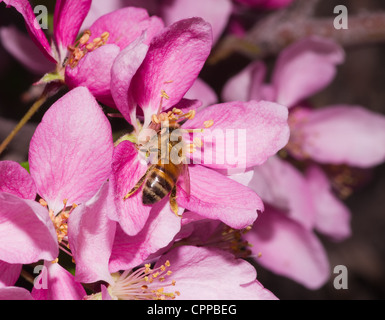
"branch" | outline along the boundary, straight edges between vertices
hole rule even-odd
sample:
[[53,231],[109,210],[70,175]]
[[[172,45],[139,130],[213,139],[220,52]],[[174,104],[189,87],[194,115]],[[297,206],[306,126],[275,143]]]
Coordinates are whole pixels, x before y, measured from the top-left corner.
[[209,62],[214,63],[226,58],[234,53],[240,53],[254,60],[277,54],[288,45],[296,41],[305,37],[314,35],[328,38],[333,40],[343,46],[346,47],[376,43],[380,43],[385,41],[385,12],[367,12],[348,17],[348,29],[335,29],[333,24],[335,16],[328,18],[314,18],[313,14],[315,5],[317,1],[309,1],[306,6],[302,0],[295,3],[296,5],[280,11],[274,12],[254,25],[244,37],[240,38],[230,35],[225,38],[218,45],[210,58]]

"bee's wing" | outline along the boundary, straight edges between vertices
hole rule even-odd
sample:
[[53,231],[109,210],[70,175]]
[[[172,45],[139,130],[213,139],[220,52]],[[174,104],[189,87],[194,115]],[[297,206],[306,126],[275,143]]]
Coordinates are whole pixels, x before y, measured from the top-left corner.
[[183,178],[183,188],[189,198],[190,196],[190,176],[188,166],[187,164],[184,164],[182,168],[182,172],[181,174]]

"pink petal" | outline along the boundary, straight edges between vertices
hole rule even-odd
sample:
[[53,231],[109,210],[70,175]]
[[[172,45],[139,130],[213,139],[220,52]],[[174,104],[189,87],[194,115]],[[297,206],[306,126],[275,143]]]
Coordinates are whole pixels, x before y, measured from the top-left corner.
[[147,164],[142,164],[138,157],[138,153],[133,143],[127,141],[123,141],[116,147],[115,147],[112,166],[113,173],[110,179],[112,186],[111,191],[113,195],[116,206],[116,214],[109,214],[110,218],[118,222],[122,228],[127,234],[132,236],[138,233],[144,226],[151,210],[151,206],[145,206],[142,202],[142,194],[141,189],[133,195],[125,200],[123,200],[124,196],[130,191],[145,173],[147,169]]
[[[236,259],[234,256],[227,252],[212,248],[188,246],[180,246],[167,253],[156,263],[154,268],[160,267],[168,260],[171,266],[166,269],[172,271],[172,279],[175,280],[175,286],[171,287],[173,291],[179,291],[180,295],[176,299],[189,300],[224,300],[229,299],[234,300],[247,299],[254,300],[266,297],[266,295],[258,290],[252,293],[243,286],[255,281],[256,276],[256,272],[253,266],[247,262],[241,259]],[[245,289],[250,294],[246,296]]]
[[50,61],[52,60],[47,60],[39,49],[35,44],[28,36],[21,32],[15,27],[11,26],[0,28],[0,38],[2,44],[8,52],[27,68],[33,72],[40,75],[46,73],[55,69],[55,65]]
[[114,206],[108,192],[109,184],[105,183],[96,195],[86,203],[79,206],[71,213],[68,224],[68,235],[71,251],[76,262],[76,266],[75,279],[80,282],[85,283],[95,282],[101,280],[108,282],[113,282],[108,267],[108,263],[110,256],[114,239],[116,226],[116,222],[110,220],[107,215],[110,210],[113,210]]
[[0,161],[0,192],[5,192],[13,194],[21,198],[34,200],[36,196],[36,188],[34,183],[29,173],[21,165],[16,162],[10,161]]
[[[295,220],[306,228],[310,229],[314,227],[315,219],[315,208],[312,199],[312,195],[306,178],[296,169],[292,165],[276,156],[272,156],[263,165],[255,167],[252,171],[250,176],[244,184],[254,190],[264,201],[273,205],[283,211],[287,213],[290,218]],[[231,176],[232,179],[241,183],[244,175],[243,173]]]
[[35,15],[30,4],[28,0],[3,0],[7,7],[13,6],[23,17],[25,21],[27,29],[32,39],[38,47],[50,61],[56,64],[56,60],[53,53],[49,43],[44,33],[36,19]]
[[69,66],[66,67],[65,76],[66,84],[71,88],[82,86],[87,87],[97,100],[109,106],[114,107],[114,102],[112,98],[110,89],[111,77],[111,70],[114,60],[118,55],[120,51],[119,47],[113,44],[105,45],[93,51],[88,53],[81,59],[76,67],[72,68]]
[[325,251],[317,237],[310,231],[303,227],[298,223],[290,219],[284,214],[273,208],[267,207],[265,212],[258,218],[251,231],[245,234],[244,238],[252,245],[251,250],[256,257],[260,255],[257,259],[258,263],[275,273],[285,276],[298,282],[310,289],[316,289],[322,286],[328,280],[330,273],[328,259]]
[[383,147],[385,144],[385,116],[377,114],[359,106],[340,105],[336,105],[310,112],[306,119],[293,129],[303,136],[301,148],[304,154],[321,163],[345,164],[353,166],[366,168],[380,164],[385,160],[385,150]]
[[350,220],[351,216],[350,212],[346,205],[333,194],[329,180],[319,167],[313,166],[307,169],[306,174],[311,193],[312,192],[314,201],[316,208],[316,217],[315,226],[316,230],[330,237],[335,240],[341,241],[349,237],[351,234]]
[[138,71],[132,81],[129,93],[146,114],[150,115],[157,112],[160,104],[162,89],[168,94],[169,99],[163,99],[162,109],[165,110],[178,102],[186,93],[196,79],[210,52],[212,40],[211,39],[211,26],[200,18],[192,18],[179,21],[166,28],[162,33],[153,38],[147,55]]
[[133,125],[136,125],[136,106],[134,101],[129,100],[128,91],[132,78],[143,61],[148,51],[148,46],[144,42],[145,35],[142,35],[120,52],[113,63],[111,71],[111,93],[117,108],[125,118],[129,122]]
[[110,271],[115,272],[122,270],[130,269],[141,264],[147,259],[149,255],[168,245],[173,239],[176,234],[180,231],[181,225],[181,219],[171,212],[170,208],[166,200],[161,202],[160,204],[154,205],[149,217],[143,229],[136,236],[128,236],[122,229],[118,228],[115,239],[110,261]]
[[[36,284],[32,290],[32,295],[35,300],[81,300],[87,294],[81,284],[75,281],[73,276],[66,270],[57,263],[45,262],[44,266],[35,282],[43,287],[36,288]],[[45,289],[43,283],[47,283],[47,287]]]
[[52,105],[43,118],[31,140],[29,154],[30,171],[38,190],[38,194],[47,201],[49,207],[56,213],[63,208],[63,200],[68,198],[68,205],[85,202],[93,196],[109,176],[111,171],[110,165],[113,151],[113,144],[110,124],[90,92],[84,86],[72,90]]
[[201,135],[203,142],[203,147],[192,154],[195,163],[202,163],[206,166],[219,169],[234,168],[244,168],[262,164],[271,156],[286,145],[289,138],[289,128],[287,123],[288,109],[282,106],[274,103],[264,101],[256,102],[257,101],[243,102],[237,101],[210,106],[198,112],[193,120],[186,122],[183,128],[204,128],[204,122],[208,120],[213,120],[214,124],[209,129],[205,129]]
[[199,0],[192,1],[188,0],[181,0],[177,1],[167,0],[162,2],[161,11],[161,15],[167,25],[170,25],[175,22],[187,18],[196,17],[200,17],[211,24],[213,32],[213,43],[216,43],[226,26],[231,13],[232,13],[232,2],[229,0],[218,0],[214,2],[213,1]]
[[214,104],[218,102],[218,98],[214,90],[206,83],[202,80],[202,79],[198,78],[196,80],[187,92],[184,97],[184,98],[189,99],[197,99],[202,102],[202,106],[205,107]]
[[240,72],[234,76],[229,79],[224,86],[222,93],[223,101],[241,101],[258,100],[265,99],[261,93],[261,87],[263,83],[266,73],[266,67],[264,63],[260,61],[257,61],[250,64]]
[[12,194],[4,193],[0,193],[0,260],[10,263],[18,264],[16,263],[26,264],[35,262],[41,259],[54,260],[58,254],[58,249],[56,233],[49,217],[47,209],[35,201],[22,199]]
[[291,107],[302,100],[311,96],[326,87],[333,79],[336,73],[336,66],[344,61],[344,51],[339,45],[330,40],[317,37],[310,37],[297,42],[285,49],[280,55],[276,63],[272,78],[272,83],[277,93],[276,102]]
[[116,45],[123,49],[141,35],[145,30],[147,35],[145,43],[149,44],[152,38],[161,31],[164,25],[161,19],[155,16],[150,17],[145,9],[133,7],[126,7],[104,15],[95,21],[90,28],[91,34],[90,40],[100,36],[103,32],[109,32],[109,37],[107,43]]
[[10,264],[3,261],[0,261],[0,288],[9,286],[13,286],[19,278],[22,267],[22,264]]
[[[59,48],[61,54],[66,53],[68,46],[74,44],[79,31],[82,24],[84,20],[87,15],[91,5],[92,0],[59,0],[56,2],[53,20],[53,25],[54,37]],[[61,56],[62,61],[66,56]]]
[[3,287],[5,288],[0,288],[0,300],[33,300],[33,298],[31,294],[27,289],[19,287]]
[[195,212],[204,217],[211,219],[218,219],[233,228],[238,229],[244,228],[252,224],[257,217],[257,210],[263,211],[263,203],[256,193],[250,189],[240,184],[213,170],[198,165],[194,166],[189,165],[191,193],[189,197],[181,188],[178,189],[177,200],[180,206]]

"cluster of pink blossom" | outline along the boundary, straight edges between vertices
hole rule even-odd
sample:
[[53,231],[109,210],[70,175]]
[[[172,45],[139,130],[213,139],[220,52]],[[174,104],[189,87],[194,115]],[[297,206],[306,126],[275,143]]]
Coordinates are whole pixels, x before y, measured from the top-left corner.
[[[375,166],[385,160],[385,150],[377,147],[385,144],[385,118],[359,106],[337,105],[314,110],[305,100],[328,85],[336,74],[336,68],[344,59],[344,50],[330,40],[314,37],[302,40],[288,47],[279,55],[269,84],[264,83],[267,67],[260,61],[253,62],[226,83],[220,102],[211,88],[198,77],[215,43],[221,35],[235,6],[240,4],[275,9],[287,5],[290,1],[209,1],[140,1],[143,8],[133,1],[57,0],[54,13],[52,39],[48,40],[38,23],[28,0],[2,0],[6,5],[15,9],[24,17],[29,38],[12,27],[5,27],[0,30],[3,46],[32,71],[42,76],[37,85],[47,88],[66,86],[67,92],[51,105],[42,118],[30,142],[27,170],[17,162],[5,160],[0,162],[0,299],[234,299],[241,300],[278,298],[258,281],[256,267],[243,258],[252,259],[274,272],[292,279],[311,289],[323,286],[330,276],[328,258],[315,232],[323,233],[333,240],[343,240],[350,235],[350,212],[333,191],[333,182],[323,168],[328,164],[364,168]],[[155,137],[157,148],[164,122],[172,123],[184,133],[178,139],[186,150],[188,178],[175,179],[175,186],[170,194],[152,204],[145,203],[142,189],[154,187],[141,178],[148,179],[150,151],[143,147]],[[100,104],[116,110],[132,130],[114,141],[112,125]],[[26,266],[42,268],[31,289],[15,285],[20,276],[26,277]],[[129,193],[142,181],[139,192]],[[232,131],[232,136],[216,134]]]

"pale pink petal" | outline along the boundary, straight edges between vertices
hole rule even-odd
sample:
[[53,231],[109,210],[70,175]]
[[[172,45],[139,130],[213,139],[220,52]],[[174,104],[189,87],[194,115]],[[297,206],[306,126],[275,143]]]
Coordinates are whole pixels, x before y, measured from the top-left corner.
[[110,124],[108,120],[94,98],[86,88],[80,87],[72,90],[52,105],[46,113],[36,130],[30,144],[29,157],[30,171],[37,187],[38,193],[47,202],[49,207],[56,213],[63,208],[63,200],[67,199],[69,205],[82,203],[88,200],[94,195],[109,176],[111,171],[110,165],[113,151],[113,144]]
[[111,70],[114,60],[118,55],[120,51],[119,46],[112,44],[105,45],[85,55],[73,69],[70,65],[66,67],[65,76],[66,83],[70,89],[81,86],[87,87],[97,100],[111,107],[115,105],[110,91],[111,75]]
[[0,191],[14,194],[21,198],[34,200],[36,196],[36,188],[34,183],[29,173],[21,165],[16,162],[12,161],[0,161]]
[[[232,175],[231,178],[253,189],[264,201],[273,205],[286,213],[288,216],[309,229],[314,228],[315,218],[315,209],[308,183],[305,177],[296,169],[292,165],[276,156],[272,156],[263,165],[255,167],[250,172]],[[246,181],[245,176],[249,176]]]
[[218,98],[214,90],[205,82],[202,79],[198,78],[196,80],[191,87],[187,92],[184,97],[184,98],[189,99],[197,99],[202,102],[202,107],[206,107],[213,104],[218,103]]
[[330,274],[328,258],[324,249],[320,241],[313,233],[289,218],[283,213],[270,207],[266,207],[266,211],[258,218],[252,229],[243,236],[252,246],[250,247],[258,263],[275,273],[292,279],[310,289],[319,289],[328,279]]
[[181,225],[181,218],[178,217],[171,211],[166,199],[158,204],[154,205],[149,217],[143,229],[136,236],[128,236],[122,229],[118,228],[117,230],[110,261],[110,271],[115,272],[122,270],[130,269],[141,264],[147,259],[149,255],[168,245],[173,239],[176,234],[180,231]]
[[61,61],[65,58],[64,54],[65,54],[69,45],[73,45],[75,41],[81,26],[84,20],[87,15],[91,5],[92,0],[58,0],[56,2],[53,20],[53,25],[54,37],[59,48],[61,56]]
[[284,105],[291,107],[302,100],[309,97],[323,89],[332,81],[336,73],[336,66],[344,61],[344,51],[339,45],[331,40],[318,37],[309,37],[295,43],[283,50],[278,59],[272,77],[272,83],[276,91],[277,96],[275,101]]
[[[254,300],[266,298],[267,295],[259,288],[252,293],[246,285],[255,281],[256,277],[256,272],[254,267],[247,262],[241,259],[236,259],[232,254],[218,249],[201,247],[187,246],[180,246],[167,253],[156,263],[154,268],[159,267],[164,264],[168,260],[171,266],[166,269],[172,271],[172,279],[175,280],[175,286],[171,287],[173,291],[177,291],[181,293],[175,299],[190,300],[238,300],[245,299]],[[245,295],[245,290],[250,293]]]
[[373,112],[359,106],[343,105],[337,105],[315,110],[309,113],[305,121],[300,122],[298,126],[293,129],[302,136],[301,147],[304,154],[321,163],[345,164],[353,166],[366,168],[380,164],[385,160],[385,122],[385,116]]
[[34,300],[31,294],[27,289],[19,287],[3,287],[5,288],[0,288],[0,300]]
[[161,17],[165,20],[166,25],[170,25],[175,22],[187,18],[196,17],[200,17],[211,24],[213,32],[213,43],[217,42],[227,24],[229,18],[232,11],[232,2],[229,0],[219,0],[215,1],[197,0],[193,1],[189,0],[180,0],[176,1],[170,0],[162,1],[161,10]]
[[161,101],[162,90],[164,90],[170,99],[163,99],[162,109],[165,110],[177,103],[185,94],[195,81],[209,54],[211,49],[211,26],[200,18],[192,18],[176,22],[167,28],[160,34],[153,38],[147,55],[138,71],[133,78],[129,92],[133,99],[144,110],[145,114],[150,115],[157,112]]
[[117,108],[125,118],[129,122],[133,125],[136,125],[136,106],[134,102],[129,100],[128,91],[132,78],[143,61],[148,50],[148,46],[143,41],[147,34],[143,34],[120,52],[113,63],[111,71],[111,93]]
[[177,202],[180,206],[195,212],[202,216],[207,218],[220,220],[231,227],[237,229],[245,228],[253,223],[257,217],[257,210],[263,211],[263,203],[256,193],[250,189],[240,184],[213,170],[197,165],[193,166],[189,166],[191,192],[189,197],[182,188],[178,188]]
[[0,260],[10,263],[17,263],[26,264],[35,262],[41,259],[54,260],[58,254],[57,236],[52,223],[49,217],[47,209],[35,201],[22,199],[12,194],[0,192]]
[[110,218],[118,222],[122,228],[127,234],[132,236],[138,233],[144,226],[150,213],[151,207],[143,205],[142,200],[142,194],[141,189],[130,197],[125,200],[123,198],[135,185],[145,173],[147,169],[147,164],[140,161],[138,157],[138,153],[133,143],[127,141],[123,141],[115,148],[112,165],[113,172],[110,179],[112,186],[111,191],[113,195],[116,206],[116,214],[109,214]]
[[307,169],[306,174],[308,180],[309,188],[312,193],[316,209],[316,216],[315,227],[317,231],[330,237],[335,240],[342,241],[351,235],[351,230],[350,223],[351,215],[349,210],[345,204],[333,194],[330,182],[327,177],[320,168],[315,165]]
[[108,282],[113,282],[108,267],[108,262],[110,257],[115,234],[116,223],[108,218],[108,212],[114,208],[111,197],[108,194],[109,183],[105,183],[96,195],[86,203],[77,207],[70,215],[68,225],[68,236],[70,248],[76,263],[75,279],[80,282],[85,283],[95,282],[100,280]]
[[43,31],[36,18],[32,8],[28,0],[3,0],[7,7],[14,7],[23,17],[25,21],[27,29],[32,39],[37,46],[51,62],[55,63],[57,62],[54,56],[50,45]]
[[222,97],[224,101],[238,101],[261,100],[266,98],[261,94],[261,87],[265,78],[266,72],[266,67],[264,63],[260,61],[255,61],[249,65],[240,72],[229,79],[225,84],[222,93]]
[[[72,274],[71,274],[57,263],[45,262],[43,267],[39,275],[36,279],[36,283],[32,291],[32,295],[35,300],[81,300],[85,295],[86,297],[86,292],[80,283],[76,282]],[[44,284],[47,284],[45,289]]]
[[107,32],[109,33],[108,44],[114,44],[123,49],[142,34],[145,30],[147,35],[144,43],[149,44],[153,37],[163,29],[163,21],[156,16],[150,17],[145,9],[134,7],[126,7],[104,15],[95,21],[90,28],[91,34],[90,40],[99,37],[102,33]]
[[213,125],[209,128],[204,130],[200,137],[203,141],[203,146],[190,155],[194,159],[194,163],[201,163],[207,166],[218,169],[235,168],[246,168],[264,163],[269,157],[273,155],[287,144],[289,137],[289,128],[287,122],[288,111],[286,107],[271,102],[261,101],[243,102],[236,101],[210,106],[198,112],[193,120],[187,122],[182,128],[204,128],[204,121],[213,120]]
[[158,11],[157,6],[158,8],[158,0],[111,0],[105,1],[93,1],[89,12],[83,24],[82,29],[89,29],[93,22],[102,16],[106,14],[121,8],[126,7],[138,7],[145,8],[149,13],[153,14]]
[[0,39],[2,44],[6,50],[22,64],[31,71],[39,75],[44,74],[55,69],[55,64],[48,60],[46,58],[41,51],[35,44],[28,36],[21,32],[15,27],[10,26],[0,28]]
[[3,261],[0,261],[0,288],[9,286],[13,286],[16,282],[20,275],[20,273],[22,268],[22,264],[10,264]]

